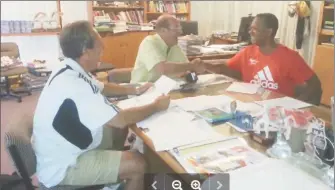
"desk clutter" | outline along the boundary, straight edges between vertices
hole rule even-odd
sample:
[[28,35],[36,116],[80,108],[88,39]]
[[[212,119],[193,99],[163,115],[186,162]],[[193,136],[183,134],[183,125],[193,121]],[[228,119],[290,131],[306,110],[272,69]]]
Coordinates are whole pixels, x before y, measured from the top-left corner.
[[[322,119],[316,117],[310,111],[300,108],[306,108],[312,105],[285,97],[272,100],[268,105],[266,101],[243,102],[226,95],[201,95],[197,96],[171,100],[170,107],[165,111],[159,112],[136,124],[152,142],[155,151],[168,151],[180,164],[190,174],[200,173],[205,176],[209,176],[219,173],[231,173],[232,187],[237,190],[246,188],[246,183],[236,183],[243,178],[248,181],[256,187],[256,182],[251,182],[261,178],[266,181],[259,189],[268,189],[267,185],[277,179],[283,184],[276,184],[276,189],[300,190],[329,189],[333,187],[334,178],[332,174],[334,162],[334,137]],[[161,94],[167,94],[178,89],[179,82],[163,75],[149,91],[139,96],[120,101],[117,105],[122,109],[144,105],[150,103]],[[248,145],[244,138],[245,136],[256,137],[251,139],[256,143],[267,145],[267,151],[262,153]],[[240,135],[225,136],[218,132],[232,126]],[[265,144],[259,140],[260,136],[266,141],[272,138],[272,142]],[[226,79],[225,83],[231,83],[236,86],[236,82]],[[199,89],[213,84],[199,85]],[[285,107],[288,103],[296,106]],[[218,77],[211,73],[210,77]],[[250,176],[250,172],[256,174]],[[291,177],[281,177],[287,175]],[[201,74],[198,78],[202,78]]]

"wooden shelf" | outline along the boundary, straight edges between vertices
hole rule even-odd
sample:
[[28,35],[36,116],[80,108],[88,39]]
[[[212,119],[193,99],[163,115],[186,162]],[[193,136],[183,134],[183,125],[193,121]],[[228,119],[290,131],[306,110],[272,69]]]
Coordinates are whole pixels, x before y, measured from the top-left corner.
[[324,35],[333,36],[334,34],[334,30],[328,29],[322,29],[320,34]]
[[332,10],[330,9],[334,10],[334,3],[333,5],[329,5],[324,7],[324,9],[326,9],[329,10],[327,9]]
[[164,14],[180,15],[185,15],[190,14],[186,12],[184,13],[175,13],[161,12],[147,12],[147,14],[157,15]]
[[93,6],[93,10],[95,11],[96,10],[105,10],[120,11],[135,10],[140,10],[145,8],[143,7],[118,7],[102,6]]
[[328,43],[330,44],[324,44],[318,45],[319,47],[328,48],[334,48],[334,44]]
[[57,35],[60,33],[58,32],[36,32],[32,33],[15,33],[1,34],[1,37],[6,36],[44,36],[53,35]]

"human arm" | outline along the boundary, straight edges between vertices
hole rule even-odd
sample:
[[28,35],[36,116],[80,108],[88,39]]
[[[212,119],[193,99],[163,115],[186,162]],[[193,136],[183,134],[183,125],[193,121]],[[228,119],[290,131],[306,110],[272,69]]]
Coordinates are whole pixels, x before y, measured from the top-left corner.
[[319,105],[322,93],[321,83],[318,77],[317,76],[304,60],[298,53],[295,53],[292,59],[292,63],[290,64],[289,71],[289,76],[293,82],[295,84],[296,88],[295,98],[315,105]]
[[113,83],[105,83],[101,93],[105,96],[110,96],[129,95],[139,95],[143,93],[149,89],[154,84],[150,83],[147,83],[139,87],[131,86],[126,86],[120,85]]
[[[214,60],[208,60],[204,61],[205,63],[206,70],[212,72],[225,75],[236,79],[239,80],[243,79],[242,78],[241,73],[239,70],[235,70],[230,67],[229,66],[229,62],[235,64],[234,60],[230,59],[218,59]],[[237,61],[236,63],[238,63]]]
[[170,50],[166,49],[165,47],[161,47],[157,41],[146,39],[140,45],[138,54],[137,61],[143,64],[148,73],[154,73],[151,81],[154,81],[162,75],[166,75],[170,76],[173,75],[177,75],[186,71],[190,71],[203,72],[204,70],[204,66],[203,62],[199,59],[192,60],[191,63],[182,51],[178,46],[171,47]]
[[302,85],[297,86],[297,89],[300,89],[298,90],[296,90],[296,94],[295,95],[297,99],[310,103],[315,105],[319,105],[322,93],[321,83],[319,79],[316,74],[314,74]]
[[120,110],[117,115],[113,117],[110,121],[105,124],[105,126],[112,127],[122,128],[128,126],[128,125],[136,123],[143,120],[156,112],[162,111],[167,109],[170,103],[170,99],[169,96],[161,95],[163,96],[158,97],[153,103],[143,106],[126,109],[124,110]]

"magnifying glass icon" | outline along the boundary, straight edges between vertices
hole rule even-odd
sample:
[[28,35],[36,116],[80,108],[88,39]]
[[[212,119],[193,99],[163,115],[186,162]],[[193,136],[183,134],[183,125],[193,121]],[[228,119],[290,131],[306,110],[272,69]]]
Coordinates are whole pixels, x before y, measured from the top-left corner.
[[174,180],[172,183],[172,188],[176,190],[183,190],[182,187],[182,185],[180,181],[178,180]]

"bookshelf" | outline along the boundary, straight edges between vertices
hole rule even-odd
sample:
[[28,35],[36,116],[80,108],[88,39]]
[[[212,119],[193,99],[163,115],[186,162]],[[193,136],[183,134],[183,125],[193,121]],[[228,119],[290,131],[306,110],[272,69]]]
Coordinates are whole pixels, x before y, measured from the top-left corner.
[[59,33],[62,29],[62,18],[61,4],[61,0],[57,0],[56,3],[56,12],[61,13],[57,15],[57,20],[59,27],[54,29],[42,29],[44,28],[38,29],[31,29],[31,31],[26,33],[23,32],[19,33],[1,33],[1,36],[4,37],[22,36],[43,36],[58,35]]
[[120,20],[128,22],[126,23],[131,23],[140,24],[144,23],[144,11],[143,2],[139,2],[139,3],[132,1],[127,2],[125,1],[120,1],[120,3],[116,3],[111,1],[111,4],[107,1],[99,1],[102,2],[96,1],[88,1],[88,15],[92,23],[94,23],[94,17],[99,16],[108,16],[113,20]]
[[315,54],[313,66],[312,65],[313,69],[319,78],[322,86],[323,92],[321,100],[321,104],[328,106],[330,106],[330,99],[334,94],[334,3],[330,3],[322,2],[318,24],[317,43],[315,50]]
[[190,2],[189,0],[167,0],[163,1],[145,1],[143,2],[144,10],[144,20],[145,22],[149,22],[156,19],[161,15],[164,14],[168,14],[175,15],[177,19],[182,20],[190,20],[190,5],[191,7]]
[[116,5],[111,3],[110,5],[98,4],[97,1],[88,1],[88,15],[92,22],[94,22],[94,16],[102,16],[107,14],[114,20],[121,20],[132,23],[136,23],[140,24],[149,22],[157,19],[160,15],[165,14],[169,14],[174,15],[180,20],[190,20],[190,0],[169,0],[159,1],[128,1],[130,2],[123,1],[119,1],[124,3]]

